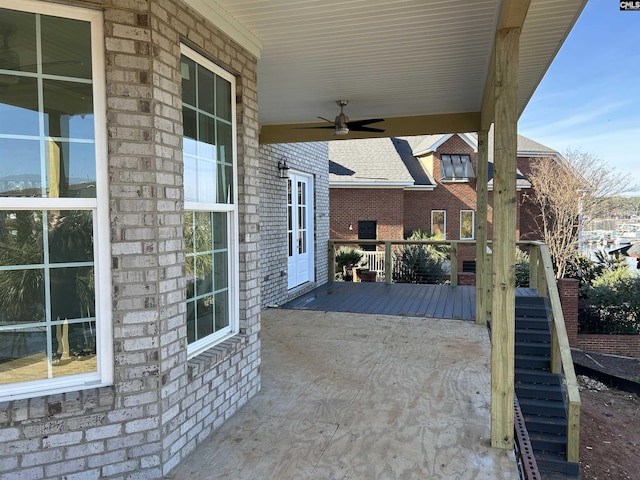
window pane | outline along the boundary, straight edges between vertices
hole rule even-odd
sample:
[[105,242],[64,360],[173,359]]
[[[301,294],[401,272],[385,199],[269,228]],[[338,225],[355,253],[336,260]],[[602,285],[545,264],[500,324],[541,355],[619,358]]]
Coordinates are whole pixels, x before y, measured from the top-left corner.
[[197,142],[197,120],[196,111],[186,107],[183,110],[183,150],[185,154],[193,155],[197,154],[196,146]]
[[184,186],[184,193],[185,201],[197,201],[197,169],[196,164],[198,160],[194,157],[185,155],[183,158],[184,164],[183,178]]
[[93,317],[95,313],[94,269],[91,267],[70,267],[68,268],[55,268],[50,271],[51,286],[50,290],[51,296],[51,319],[55,321],[60,320]]
[[[45,322],[46,317],[44,273],[44,268],[14,269],[0,270],[0,326],[7,325],[32,324]],[[4,335],[4,331],[0,331],[0,338]]]
[[[0,74],[0,133],[4,134],[39,135],[39,124],[37,79],[33,78],[19,77],[14,77]],[[13,78],[17,82],[12,82]]]
[[195,73],[196,69],[196,65],[194,61],[183,55],[181,59],[182,87],[182,102],[194,107],[196,106],[196,78]]
[[432,218],[431,233],[436,236],[442,238],[446,238],[445,211],[432,211]]
[[218,121],[216,122],[217,130],[218,160],[218,161],[227,163],[228,164],[233,164],[233,146],[232,129],[230,125]]
[[[0,55],[0,69],[5,69],[26,72],[35,72],[37,67],[36,46],[36,24],[34,14],[5,9],[0,9],[0,18],[2,19],[3,29],[7,32],[6,37],[2,39],[5,47],[2,55]],[[13,81],[17,83],[17,77],[13,77]]]
[[197,330],[196,340],[203,338],[213,333],[214,333],[214,311],[213,307],[214,299],[213,295],[207,295],[206,297],[200,298],[197,302],[197,318],[196,322]]
[[223,291],[225,292],[220,292],[215,295],[215,326],[216,332],[230,325],[229,310],[229,296],[228,291]]
[[92,372],[97,371],[96,354],[96,330],[94,321],[87,322],[78,322],[72,323],[66,322],[58,323],[52,327],[52,369],[53,377]]
[[233,203],[233,166],[218,163],[217,184],[217,203]]
[[[197,153],[201,156],[205,156],[208,158],[215,159],[215,149],[212,147],[216,145],[215,136],[215,122],[212,117],[202,114],[198,114],[199,140],[201,150]],[[209,145],[202,145],[203,143]]]
[[47,74],[68,76],[87,79],[91,78],[91,39],[90,23],[83,21],[42,15],[41,20],[42,50],[43,73]]
[[232,120],[231,115],[231,84],[226,80],[220,77],[216,77],[216,115],[220,118],[230,121]]
[[0,138],[0,193],[4,196],[31,196],[42,197],[41,191],[42,183],[40,145],[39,141]]
[[228,254],[225,250],[221,252],[216,252],[214,255],[215,275],[214,290],[220,290],[228,288],[229,284],[228,279]]
[[202,202],[207,202],[211,203],[215,202],[215,185],[214,181],[216,168],[214,163],[208,159],[199,159],[197,163],[197,195],[196,200]]
[[30,327],[0,331],[0,385],[48,378],[48,368],[46,332],[46,326],[31,326]]
[[63,212],[50,212],[48,218],[49,242],[49,255],[51,263],[89,262],[93,261],[93,220],[91,211],[67,211]]
[[[42,264],[44,260],[43,249],[43,211],[30,211],[26,210],[8,211],[0,211],[0,266],[13,266]],[[4,284],[5,289],[9,286]]]
[[198,74],[198,103],[197,107],[200,110],[214,115],[214,103],[215,99],[214,92],[214,74],[205,68],[199,67],[197,68]]
[[45,145],[47,176],[47,195],[52,198],[96,198],[95,186],[96,176],[95,147],[93,143],[57,142],[50,140]]
[[93,99],[92,86],[88,84],[82,84],[71,82],[52,80],[43,80],[43,92],[45,119],[45,136],[81,139],[94,139]]
[[474,229],[474,211],[462,211],[460,215],[461,215],[461,221],[460,230],[461,228],[460,237],[462,239],[472,239],[474,236],[473,228]]
[[227,232],[227,224],[228,218],[226,213],[222,212],[217,212],[212,214],[213,218],[213,224],[214,240],[213,249],[216,250],[226,249],[228,245]]

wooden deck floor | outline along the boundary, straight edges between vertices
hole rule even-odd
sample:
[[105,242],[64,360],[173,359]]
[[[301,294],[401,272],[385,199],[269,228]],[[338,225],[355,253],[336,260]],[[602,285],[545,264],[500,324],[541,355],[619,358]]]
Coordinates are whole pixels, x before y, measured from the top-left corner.
[[[343,282],[336,282],[322,285],[312,291],[285,304],[282,308],[322,311],[344,312],[452,319],[473,321],[475,317],[475,287],[469,286],[432,285]],[[534,290],[519,287],[515,294],[519,296],[531,296],[536,294]]]

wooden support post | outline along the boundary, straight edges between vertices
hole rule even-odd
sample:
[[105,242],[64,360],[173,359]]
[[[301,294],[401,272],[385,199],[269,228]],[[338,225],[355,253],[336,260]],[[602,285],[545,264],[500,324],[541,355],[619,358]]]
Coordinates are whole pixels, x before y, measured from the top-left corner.
[[388,285],[392,283],[392,276],[393,264],[391,242],[389,241],[385,241],[385,281]]
[[458,286],[458,257],[457,242],[452,241],[450,248],[450,286]]
[[329,241],[328,264],[328,282],[331,283],[335,281],[335,244],[333,241]]
[[516,242],[516,207],[517,203],[516,180],[517,136],[517,83],[520,27],[500,29],[496,32],[495,53],[495,104],[493,196],[494,200],[493,221],[493,293],[491,330],[492,334],[491,365],[491,443],[493,447],[512,449],[514,440],[514,359],[515,325],[515,264]]
[[476,199],[476,226],[475,224],[476,251],[476,323],[481,324],[486,324],[489,299],[488,298],[491,294],[491,279],[487,265],[487,238],[488,186],[488,130],[478,131],[477,179],[476,188],[477,201]]

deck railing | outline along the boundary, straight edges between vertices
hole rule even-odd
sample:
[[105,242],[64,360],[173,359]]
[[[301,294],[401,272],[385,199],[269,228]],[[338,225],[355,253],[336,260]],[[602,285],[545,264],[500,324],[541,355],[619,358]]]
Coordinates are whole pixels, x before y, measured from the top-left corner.
[[[371,245],[377,247],[376,251],[361,251],[364,267],[377,272],[377,278],[382,279],[387,283],[393,283],[394,278],[403,277],[403,265],[401,261],[404,247],[411,246],[433,246],[445,251],[446,257],[440,266],[452,286],[458,286],[458,253],[462,245],[467,245],[471,248],[475,245],[475,241],[459,240],[446,241],[434,240],[421,241],[405,240],[384,241],[380,240],[329,240],[329,283],[336,280],[336,253],[337,247],[344,246],[355,248],[361,245]],[[431,272],[417,272],[428,279]],[[438,283],[436,280],[428,283]]]
[[[571,462],[579,462],[580,397],[560,299],[548,246],[541,242],[533,242],[517,242],[519,247],[528,250],[530,264],[529,287],[537,290],[539,296],[548,296],[551,308],[551,372],[564,374],[566,386],[567,414],[567,460]],[[378,248],[385,248],[374,252],[365,252],[372,257],[367,259],[367,263],[373,261],[369,268],[377,271],[377,278],[383,278],[386,283],[393,283],[394,271],[398,273],[398,261],[405,246],[412,245],[424,246],[429,245],[447,247],[449,270],[449,283],[453,286],[458,285],[458,253],[463,246],[475,246],[475,241],[420,241],[398,240],[391,241],[371,240],[329,240],[329,282],[335,281],[336,264],[335,260],[336,246],[374,245]],[[378,270],[382,262],[384,264],[383,271]]]
[[579,442],[580,408],[581,403],[577,381],[574,368],[558,289],[548,246],[540,242],[529,242],[530,268],[530,286],[538,291],[538,296],[548,296],[552,312],[551,325],[551,372],[556,373],[563,373],[565,379],[567,403],[567,461],[574,462],[579,462]]

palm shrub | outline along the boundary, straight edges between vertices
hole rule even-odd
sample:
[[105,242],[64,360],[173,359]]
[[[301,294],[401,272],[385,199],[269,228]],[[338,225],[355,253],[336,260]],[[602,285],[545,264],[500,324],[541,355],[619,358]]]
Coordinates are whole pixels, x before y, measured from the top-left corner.
[[[395,262],[396,266],[393,273],[394,282],[423,284],[430,283],[444,283],[447,278],[447,270],[446,265],[449,251],[449,247],[444,245],[406,245],[402,249]],[[421,229],[415,229],[407,239],[413,241],[438,240],[437,236],[431,234]]]
[[363,261],[364,254],[361,251],[354,248],[343,246],[336,251],[335,260],[336,266],[341,273],[342,271],[342,278],[346,280],[350,279],[352,274],[352,268],[358,266],[362,266],[367,263]]

